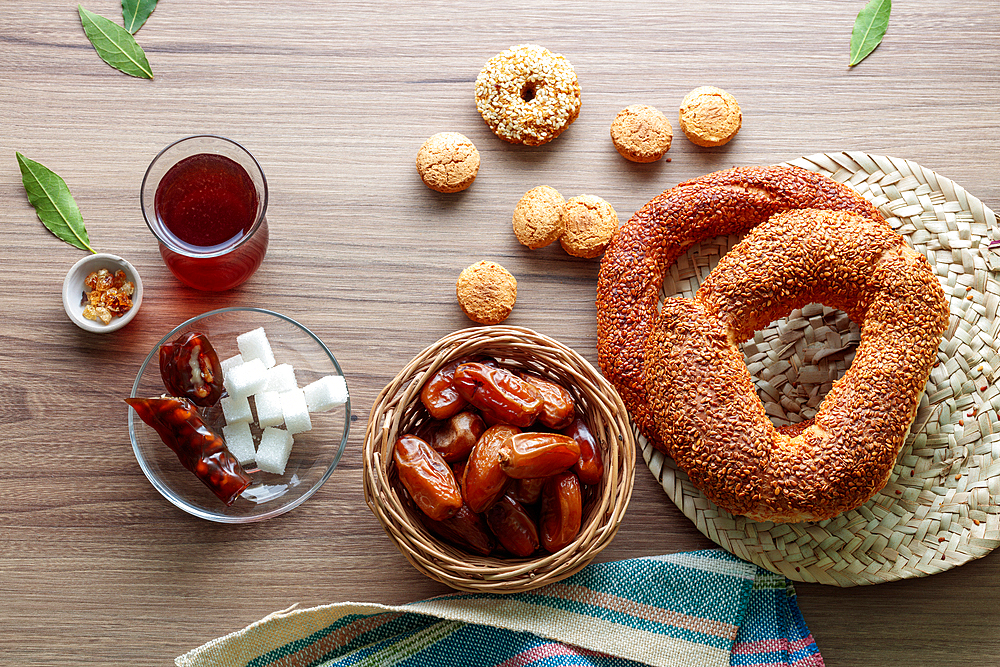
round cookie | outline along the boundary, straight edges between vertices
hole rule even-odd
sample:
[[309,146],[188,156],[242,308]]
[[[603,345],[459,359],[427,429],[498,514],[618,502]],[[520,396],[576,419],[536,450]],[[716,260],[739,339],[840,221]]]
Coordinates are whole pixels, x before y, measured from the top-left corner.
[[480,164],[480,154],[470,139],[457,132],[444,132],[431,135],[419,149],[416,159],[416,167],[421,178],[428,187],[441,193],[454,193],[468,188],[476,178]]
[[490,59],[478,76],[475,85],[476,105],[485,122],[498,137],[510,143],[537,146],[545,144],[559,136],[578,116],[581,105],[581,91],[575,71],[567,59],[540,46],[530,44],[513,46]]
[[619,221],[617,214],[611,205],[601,198],[593,195],[581,195],[567,199],[561,211],[561,217],[564,228],[560,243],[567,253],[576,257],[591,258],[599,256],[607,246],[618,227]]
[[689,140],[699,146],[706,147],[720,146],[730,141],[741,128],[742,116],[740,108],[734,97],[718,87],[705,86],[693,90],[685,96],[680,107],[679,114],[680,127]]
[[646,105],[630,105],[618,113],[611,125],[610,132],[612,141],[616,149],[625,159],[639,163],[649,163],[661,159],[671,146],[672,138],[672,127],[667,117],[654,107]]
[[565,200],[562,195],[550,186],[539,186],[527,192],[520,200],[515,208],[512,221],[514,232],[520,243],[532,249],[542,248],[557,240],[562,234],[564,229],[561,217],[561,210]]
[[497,263],[484,260],[470,266],[462,271],[456,283],[456,291],[459,304],[463,312],[472,320],[481,324],[491,325],[503,322],[510,314],[516,301],[517,291],[517,281],[507,270]]

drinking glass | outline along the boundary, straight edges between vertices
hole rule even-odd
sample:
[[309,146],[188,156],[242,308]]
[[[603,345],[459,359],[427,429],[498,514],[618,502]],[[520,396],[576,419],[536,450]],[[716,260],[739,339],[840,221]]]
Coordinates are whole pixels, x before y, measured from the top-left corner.
[[[146,223],[157,239],[162,258],[175,277],[188,286],[204,291],[224,291],[242,284],[259,268],[267,250],[269,235],[265,213],[268,200],[268,187],[263,171],[254,156],[238,143],[223,137],[211,135],[197,135],[178,140],[165,148],[150,163],[142,182],[140,196],[142,210]],[[235,233],[227,234],[223,240],[203,241],[209,233],[235,223]]]

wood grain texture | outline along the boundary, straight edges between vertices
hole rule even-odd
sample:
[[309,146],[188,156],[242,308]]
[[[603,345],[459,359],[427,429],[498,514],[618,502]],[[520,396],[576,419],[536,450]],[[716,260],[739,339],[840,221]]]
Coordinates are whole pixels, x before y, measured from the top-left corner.
[[[996,210],[1000,208],[999,26],[993,0],[896,3],[883,44],[858,67],[848,70],[850,32],[861,2],[769,0],[695,3],[344,1],[163,0],[137,36],[156,75],[148,82],[124,76],[101,62],[83,35],[75,5],[37,1],[0,3],[0,259],[9,283],[0,293],[0,499],[0,665],[42,666],[74,658],[85,664],[169,664],[173,657],[285,607],[348,600],[400,603],[447,592],[406,565],[365,506],[361,488],[361,440],[369,408],[380,390],[419,349],[468,324],[455,302],[454,282],[462,268],[483,258],[500,262],[519,279],[519,301],[507,323],[534,328],[572,347],[596,364],[595,288],[598,262],[571,258],[556,246],[531,252],[518,244],[509,226],[513,206],[527,189],[547,183],[565,195],[596,194],[611,202],[623,219],[665,188],[713,170],[738,165],[775,163],[823,151],[858,150],[907,158],[954,180]],[[161,335],[187,317],[228,305],[256,305],[284,312],[314,330],[335,351],[348,377],[356,419],[343,461],[327,484],[302,507],[263,524],[239,527],[210,524],[176,511],[146,482],[131,453],[123,403],[141,361]],[[256,155],[269,179],[271,246],[262,270],[245,286],[219,296],[180,287],[164,267],[139,211],[138,190],[145,168],[158,150],[177,138],[204,131],[234,138]],[[1000,556],[994,555],[931,578],[847,590],[799,584],[799,604],[828,665],[967,665],[1000,654]],[[14,151],[47,165],[67,180],[97,249],[124,255],[142,273],[147,294],[141,311],[130,325],[113,336],[88,335],[67,321],[60,302],[61,278],[81,253],[52,237],[37,220],[21,187]],[[541,44],[571,59],[584,90],[581,117],[558,140],[535,150],[504,144],[493,136],[476,112],[472,90],[478,70],[496,52],[524,42]],[[743,107],[743,130],[722,149],[699,149],[676,133],[667,161],[641,166],[620,159],[609,140],[610,121],[628,103],[652,104],[674,119],[683,94],[702,84],[731,91]],[[620,532],[601,561],[713,547],[667,499],[650,475],[639,469],[633,499]],[[414,157],[424,139],[437,131],[459,131],[474,141],[483,156],[479,177],[469,191],[449,196],[427,190],[415,172]],[[86,8],[121,22],[118,0],[88,0]]]

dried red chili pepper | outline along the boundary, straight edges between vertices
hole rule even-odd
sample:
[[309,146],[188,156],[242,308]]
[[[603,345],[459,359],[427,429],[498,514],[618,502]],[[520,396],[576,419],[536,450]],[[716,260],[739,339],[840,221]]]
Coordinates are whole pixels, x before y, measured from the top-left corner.
[[562,433],[575,439],[580,448],[580,459],[573,468],[582,483],[590,485],[599,483],[603,475],[604,468],[603,463],[603,456],[599,445],[584,421],[580,418],[576,418],[569,426],[562,430]]
[[169,395],[186,398],[198,406],[207,407],[214,405],[223,393],[223,375],[218,357],[206,334],[199,332],[187,332],[160,347],[159,361],[161,377]]
[[184,467],[192,472],[229,507],[250,484],[252,479],[226,447],[223,439],[208,428],[201,419],[191,402],[183,398],[170,397],[145,399],[131,398],[124,399],[137,413],[142,420],[156,431],[163,442],[175,452]]
[[502,368],[492,367],[483,363],[471,362],[459,365],[455,372],[453,384],[455,388],[464,399],[484,412],[488,412],[504,423],[523,428],[531,425],[543,408],[543,401],[534,387],[510,371]]

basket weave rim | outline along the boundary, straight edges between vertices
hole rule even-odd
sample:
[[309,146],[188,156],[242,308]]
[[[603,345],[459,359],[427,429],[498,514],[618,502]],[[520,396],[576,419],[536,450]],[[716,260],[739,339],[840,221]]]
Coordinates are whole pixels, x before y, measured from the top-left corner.
[[[498,325],[463,329],[447,335],[418,353],[381,391],[372,408],[365,436],[363,482],[366,503],[397,547],[417,570],[437,581],[462,591],[504,593],[521,592],[566,578],[586,566],[613,539],[631,497],[637,449],[625,406],[611,384],[585,359],[570,348],[545,335],[523,327]],[[584,523],[575,541],[559,552],[526,559],[503,559],[468,554],[432,536],[412,515],[392,484],[389,448],[406,422],[415,420],[415,409],[423,379],[453,359],[486,351],[506,361],[563,378],[572,378],[571,390],[593,426],[592,430],[605,449],[605,476],[595,497],[585,507]]]
[[[733,554],[796,581],[843,586],[864,585],[925,576],[950,569],[987,554],[1000,545],[1000,423],[997,418],[1000,389],[993,387],[1000,364],[997,357],[1000,293],[997,281],[1000,259],[987,245],[998,236],[996,213],[957,184],[909,160],[854,151],[808,155],[786,163],[821,173],[852,187],[875,204],[891,224],[930,259],[938,272],[951,261],[955,270],[942,279],[952,304],[952,321],[942,346],[965,335],[981,349],[987,372],[982,364],[968,375],[981,381],[965,392],[929,391],[887,486],[862,507],[825,522],[790,524],[759,523],[721,510],[692,485],[684,472],[636,433],[645,462],[670,499],[708,537]],[[942,414],[951,399],[963,408],[948,413],[965,431],[945,439],[933,418]],[[934,236],[949,235],[954,228],[963,242],[942,249]],[[967,289],[950,285],[952,277],[972,274],[977,277]],[[976,366],[966,344],[958,349],[965,364]],[[966,425],[961,418],[972,404],[977,418]]]

